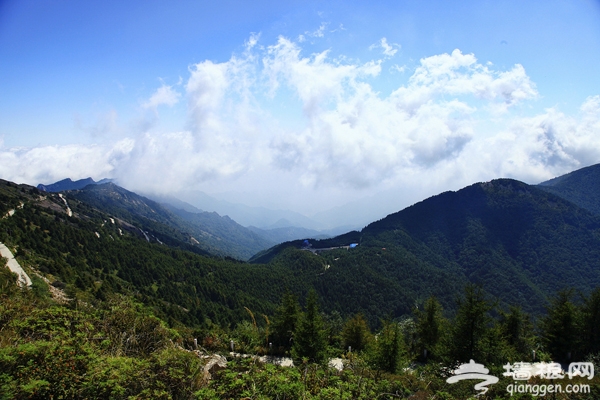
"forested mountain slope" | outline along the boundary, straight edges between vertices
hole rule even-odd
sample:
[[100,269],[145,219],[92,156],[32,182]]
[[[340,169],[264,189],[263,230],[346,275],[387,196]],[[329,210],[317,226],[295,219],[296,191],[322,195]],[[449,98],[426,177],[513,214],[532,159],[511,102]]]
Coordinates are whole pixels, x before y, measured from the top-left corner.
[[[8,246],[34,281],[34,289],[45,286],[41,276],[65,291],[69,298],[76,297],[90,304],[116,293],[130,294],[146,304],[154,307],[156,313],[172,323],[179,321],[189,326],[200,326],[212,322],[227,325],[242,318],[246,313],[244,306],[258,311],[271,312],[281,297],[285,285],[273,288],[272,281],[284,282],[306,292],[308,279],[290,276],[282,269],[251,265],[232,259],[212,256],[168,233],[169,226],[155,222],[155,231],[147,231],[142,234],[134,219],[129,224],[119,219],[128,216],[125,212],[119,215],[103,213],[81,199],[68,196],[68,203],[72,210],[72,215],[68,215],[64,200],[57,194],[42,192],[33,187],[0,181],[0,226],[0,241]],[[142,204],[136,204],[141,209],[146,209]]]
[[[543,313],[548,298],[564,287],[572,287],[586,294],[600,283],[599,219],[587,211],[551,194],[517,181],[503,179],[473,185],[456,192],[447,192],[423,201],[369,225],[360,232],[355,231],[329,239],[287,242],[257,254],[252,264],[227,259],[201,256],[202,250],[174,225],[185,221],[157,204],[111,184],[90,186],[83,190],[65,194],[74,216],[67,215],[64,201],[56,194],[42,193],[31,187],[3,182],[3,210],[15,209],[15,214],[0,221],[0,240],[11,246],[22,263],[62,281],[73,295],[100,299],[113,292],[135,293],[145,303],[157,307],[161,314],[193,325],[219,321],[226,324],[244,315],[244,306],[265,313],[272,311],[286,288],[302,299],[310,288],[315,288],[325,313],[338,312],[345,317],[362,311],[374,326],[385,316],[397,318],[411,313],[413,307],[435,294],[449,314],[453,312],[457,295],[468,282],[478,283],[503,305],[516,304],[535,314]],[[356,248],[342,247],[357,242]]]
[[[353,232],[334,238],[320,241],[310,240],[311,249],[348,245],[353,242],[360,243],[357,248],[318,252],[321,263],[332,266],[324,272],[322,291],[339,301],[340,308],[357,307],[365,311],[376,304],[394,315],[406,313],[411,306],[434,293],[446,307],[450,307],[456,291],[468,281],[479,284],[503,304],[519,304],[526,310],[537,314],[543,312],[549,296],[561,289],[569,287],[588,293],[600,284],[600,220],[586,210],[547,192],[514,180],[501,179],[470,186],[456,192],[446,192],[423,201],[369,225],[360,232]],[[252,260],[276,264],[298,252],[306,252],[303,241],[287,242],[258,254]]]
[[232,257],[244,260],[249,258],[253,254],[274,244],[264,239],[233,221],[227,217],[222,217],[215,213],[202,212],[192,213],[172,207],[165,206],[111,183],[89,186],[81,190],[69,192],[69,196],[92,206],[97,209],[133,223],[145,231],[151,232],[153,236],[164,242],[166,236],[174,236],[179,239],[213,254]]
[[588,167],[577,170],[550,180],[540,183],[537,187],[543,190],[557,195],[572,202],[577,205],[588,210],[596,215],[600,215],[600,164],[596,164]]

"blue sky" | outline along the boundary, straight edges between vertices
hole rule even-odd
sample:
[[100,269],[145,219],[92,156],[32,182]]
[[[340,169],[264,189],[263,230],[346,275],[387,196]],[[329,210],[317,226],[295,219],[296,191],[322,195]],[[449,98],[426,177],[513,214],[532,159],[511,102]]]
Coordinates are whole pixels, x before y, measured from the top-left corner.
[[0,2],[0,178],[31,184],[48,183],[64,178],[111,177],[134,191],[175,193],[192,188],[250,204],[292,209],[309,214],[352,201],[367,201],[373,215],[395,211],[429,195],[502,176],[535,183],[600,161],[600,2],[596,1],[459,1],[302,2],[112,1],[17,1]]

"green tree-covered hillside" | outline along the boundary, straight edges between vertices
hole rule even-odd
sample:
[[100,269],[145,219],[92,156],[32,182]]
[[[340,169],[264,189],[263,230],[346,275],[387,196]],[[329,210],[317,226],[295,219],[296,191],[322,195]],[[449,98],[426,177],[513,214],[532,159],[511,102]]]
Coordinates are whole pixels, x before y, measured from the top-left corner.
[[596,164],[585,168],[583,168],[547,181],[541,183],[536,186],[543,190],[557,195],[597,215],[600,215],[600,164]]

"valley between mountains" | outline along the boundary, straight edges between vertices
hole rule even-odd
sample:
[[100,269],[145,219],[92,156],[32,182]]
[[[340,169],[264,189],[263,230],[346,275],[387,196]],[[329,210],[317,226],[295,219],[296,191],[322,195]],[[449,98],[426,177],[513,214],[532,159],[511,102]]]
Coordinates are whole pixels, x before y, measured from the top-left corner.
[[[600,167],[595,165],[535,186],[509,179],[475,183],[456,192],[442,192],[361,228],[332,237],[304,227],[279,227],[277,232],[242,226],[228,217],[195,208],[183,201],[152,200],[107,181],[64,181],[38,188],[0,180],[0,240],[31,279],[19,289],[15,276],[3,267],[0,284],[6,303],[1,307],[0,329],[22,338],[16,341],[1,335],[6,368],[20,368],[12,350],[31,341],[64,337],[69,343],[88,322],[95,327],[86,339],[105,343],[105,347],[86,349],[102,356],[153,357],[153,346],[164,348],[167,339],[184,349],[201,346],[205,351],[222,351],[233,344],[246,353],[292,355],[297,363],[323,360],[326,354],[338,357],[347,347],[365,350],[365,361],[371,369],[397,373],[403,362],[450,361],[473,357],[501,363],[499,354],[512,357],[531,355],[532,348],[563,363],[575,355],[590,356],[600,351],[599,315],[589,307],[600,307]],[[148,344],[148,349],[115,342],[118,332],[129,332],[131,339],[145,341],[123,323],[149,329],[145,337],[158,335],[160,343]],[[471,301],[478,318],[470,342],[454,348],[467,307]],[[16,375],[6,375],[0,381],[11,393],[26,393]],[[425,314],[437,333],[433,344],[425,339]],[[387,362],[382,355],[392,350],[380,348],[387,339],[399,358]],[[570,326],[565,338],[549,334],[557,318],[559,331]],[[40,328],[50,312],[53,328]],[[112,310],[125,319],[108,323]],[[277,241],[284,229],[293,240]],[[372,342],[371,329],[384,341]],[[581,327],[585,340],[573,339]],[[26,318],[20,326],[15,318],[20,313]],[[507,346],[503,354],[495,346]]]

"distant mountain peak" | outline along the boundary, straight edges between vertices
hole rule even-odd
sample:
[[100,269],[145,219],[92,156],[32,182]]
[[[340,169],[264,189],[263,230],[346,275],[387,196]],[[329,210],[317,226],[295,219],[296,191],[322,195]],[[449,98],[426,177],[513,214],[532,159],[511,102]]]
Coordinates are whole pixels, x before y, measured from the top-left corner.
[[71,180],[71,178],[67,178],[48,185],[40,184],[37,185],[37,188],[42,191],[51,192],[59,192],[69,190],[77,190],[82,189],[89,185],[96,185],[100,184],[109,183],[113,181],[110,179],[103,179],[97,182],[90,177],[86,178],[75,181]]

